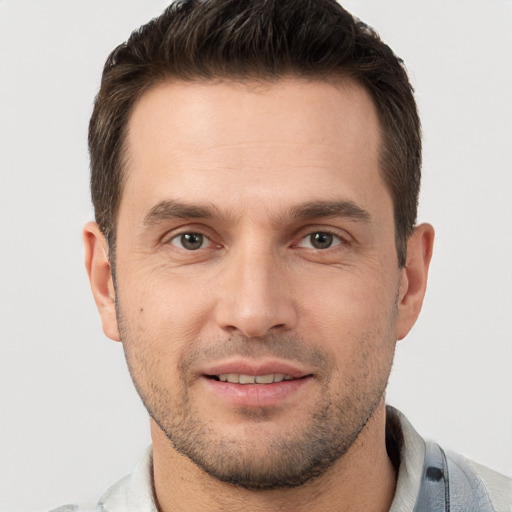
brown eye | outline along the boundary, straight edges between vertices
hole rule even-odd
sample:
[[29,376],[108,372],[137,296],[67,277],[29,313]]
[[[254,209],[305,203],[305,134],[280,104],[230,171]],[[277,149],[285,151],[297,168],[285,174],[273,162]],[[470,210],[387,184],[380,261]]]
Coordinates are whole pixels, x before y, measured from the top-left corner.
[[206,244],[208,240],[206,237],[199,233],[190,232],[188,233],[183,233],[175,237],[170,241],[171,245],[190,251],[197,250],[203,248]]
[[302,239],[298,245],[300,247],[308,249],[323,250],[327,249],[343,244],[344,240],[339,236],[335,234],[329,232],[323,231],[317,231],[309,234]]
[[333,235],[329,233],[325,232],[317,232],[310,235],[310,242],[313,247],[317,249],[326,249],[332,246],[333,240]]

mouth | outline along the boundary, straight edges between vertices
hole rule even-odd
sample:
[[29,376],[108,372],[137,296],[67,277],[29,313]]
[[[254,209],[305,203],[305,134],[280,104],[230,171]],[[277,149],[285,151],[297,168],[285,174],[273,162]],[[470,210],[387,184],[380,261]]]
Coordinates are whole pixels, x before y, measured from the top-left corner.
[[208,378],[221,382],[226,382],[234,384],[240,384],[244,385],[251,384],[270,384],[293,380],[297,377],[280,373],[274,373],[259,375],[252,375],[233,373],[223,373],[216,375],[207,375]]
[[270,384],[299,379],[305,377],[312,376],[311,368],[303,367],[302,365],[287,361],[271,359],[253,360],[246,358],[235,357],[224,361],[217,362],[202,368],[202,374],[203,376],[216,381],[237,384]]
[[296,365],[281,361],[263,361],[257,362],[238,359],[217,364],[203,370],[201,382],[204,384],[212,403],[229,407],[256,408],[269,407],[287,404],[297,404],[305,395],[303,390],[308,389],[314,381],[314,374],[309,372],[307,368],[300,368]]

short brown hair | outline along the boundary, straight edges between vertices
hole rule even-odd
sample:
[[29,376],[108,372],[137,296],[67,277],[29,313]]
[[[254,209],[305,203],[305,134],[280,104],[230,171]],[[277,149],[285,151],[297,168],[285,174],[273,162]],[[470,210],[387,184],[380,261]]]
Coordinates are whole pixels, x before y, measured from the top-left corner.
[[107,59],[89,127],[89,147],[91,163],[91,191],[96,219],[113,252],[115,245],[116,223],[123,185],[124,146],[128,121],[138,98],[152,85],[164,80],[205,81],[217,79],[276,80],[282,77],[293,76],[315,79],[329,79],[339,75],[351,77],[367,89],[377,107],[383,138],[380,159],[381,171],[394,203],[395,235],[399,266],[405,265],[407,241],[413,230],[416,220],[421,170],[421,128],[412,89],[402,62],[371,28],[353,17],[334,0],[181,0],[173,3],[162,14],[131,34],[130,38],[114,50]]

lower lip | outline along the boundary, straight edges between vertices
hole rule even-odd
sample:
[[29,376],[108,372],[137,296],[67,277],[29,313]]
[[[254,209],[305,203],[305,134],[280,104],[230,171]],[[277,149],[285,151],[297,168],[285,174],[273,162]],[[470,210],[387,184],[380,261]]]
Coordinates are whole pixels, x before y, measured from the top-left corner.
[[278,405],[292,398],[310,381],[311,377],[304,377],[299,379],[287,380],[270,384],[240,384],[218,381],[207,377],[203,377],[204,383],[212,392],[223,400],[239,407],[265,407]]

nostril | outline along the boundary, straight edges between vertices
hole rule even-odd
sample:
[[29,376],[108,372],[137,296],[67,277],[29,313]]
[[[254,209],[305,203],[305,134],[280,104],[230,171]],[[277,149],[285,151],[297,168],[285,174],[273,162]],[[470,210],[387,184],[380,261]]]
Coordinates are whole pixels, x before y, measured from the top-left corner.
[[251,298],[248,291],[241,296],[218,301],[215,312],[215,321],[225,332],[232,335],[241,334],[248,338],[260,339],[272,332],[276,333],[283,332],[295,327],[297,318],[295,307],[288,299],[277,300],[270,297],[264,304],[264,300],[256,295]]

